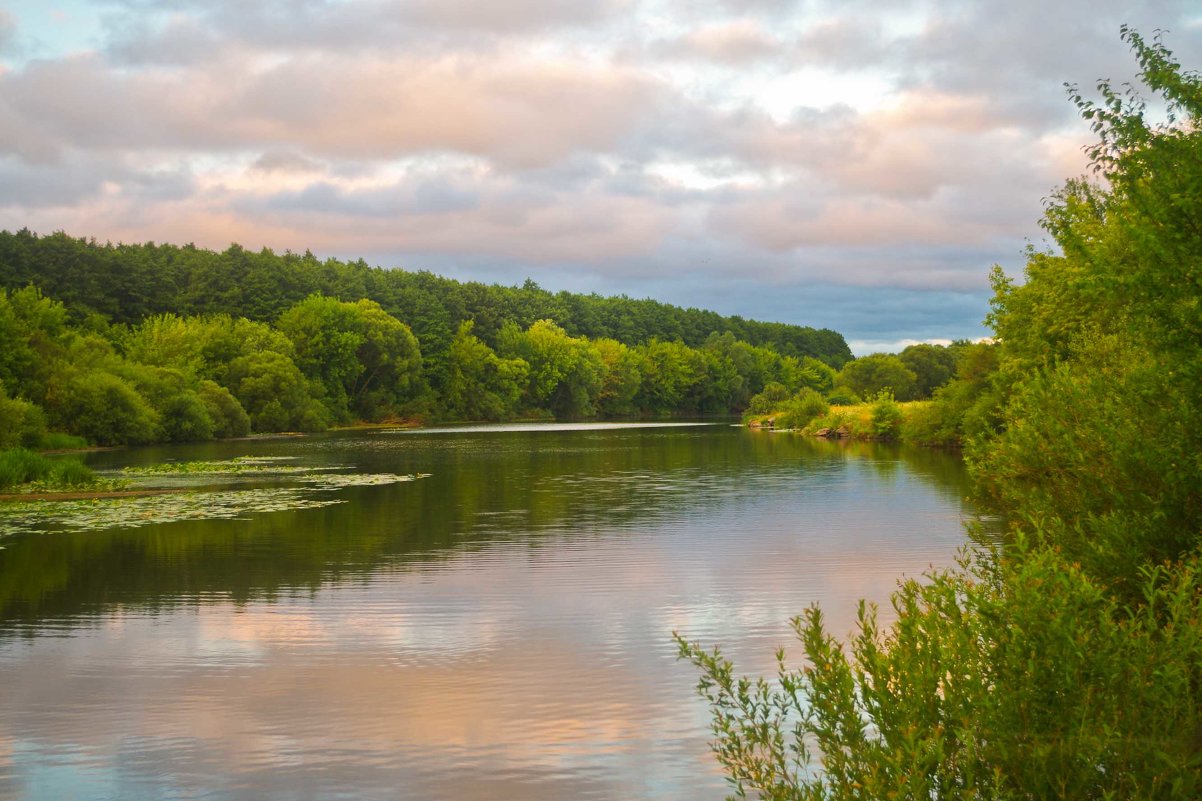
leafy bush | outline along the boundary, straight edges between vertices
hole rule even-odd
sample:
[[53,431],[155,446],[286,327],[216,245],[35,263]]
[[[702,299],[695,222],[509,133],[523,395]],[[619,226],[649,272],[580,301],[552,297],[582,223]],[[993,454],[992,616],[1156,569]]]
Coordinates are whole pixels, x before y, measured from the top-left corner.
[[780,409],[782,404],[789,398],[789,391],[784,385],[778,382],[769,382],[764,388],[762,392],[752,396],[747,412],[751,415],[760,415],[769,414]]
[[1017,544],[1013,557],[999,566],[987,559],[902,584],[891,600],[898,622],[882,631],[874,607],[861,605],[858,630],[845,650],[826,630],[817,606],[792,622],[809,661],[802,669],[789,669],[781,652],[778,682],[736,678],[732,664],[718,653],[677,638],[681,655],[701,669],[700,691],[711,705],[715,752],[741,797],[814,800],[1023,798],[1088,799],[1194,799],[1202,792],[1202,750],[1194,733],[1202,730],[1202,602],[1197,559],[1176,568],[1146,568],[1139,589],[1147,603],[1134,610],[1121,607],[1100,584],[1054,551]]
[[87,437],[89,441],[102,445],[137,444],[155,441],[159,436],[158,415],[145,399],[126,381],[110,373],[99,370],[90,370],[73,376],[65,381],[61,391],[56,398],[55,413],[58,421],[72,432]]
[[212,435],[221,438],[246,436],[250,430],[250,419],[245,410],[235,397],[225,388],[212,381],[202,380],[197,393],[203,403],[212,422]]
[[829,409],[827,402],[816,390],[806,388],[802,390],[793,398],[780,405],[779,409],[781,413],[777,416],[775,424],[777,428],[791,428],[800,429],[804,427],[816,418],[826,414]]
[[25,447],[36,447],[45,435],[46,421],[44,413],[38,406],[20,399],[8,399],[0,389],[0,448],[20,446]]
[[[1005,546],[924,582],[906,581],[892,599],[898,622],[882,632],[872,609],[862,611],[859,630],[844,647],[826,632],[817,608],[794,622],[809,661],[800,671],[781,666],[778,684],[736,678],[722,655],[682,642],[680,651],[702,670],[701,690],[712,706],[716,751],[741,797],[748,792],[765,799],[1193,799],[1202,797],[1202,464],[1202,305],[1198,301],[1202,275],[1202,208],[1197,191],[1202,174],[1202,75],[1184,72],[1164,47],[1123,29],[1168,122],[1151,125],[1137,90],[1100,82],[1101,103],[1073,98],[1101,140],[1090,152],[1105,184],[1072,181],[1048,203],[1043,224],[1062,252],[1030,252],[1024,282],[1012,282],[995,270],[992,325],[1000,343],[961,349],[955,381],[937,392],[929,417],[913,425],[963,440],[978,490],[1005,526]],[[893,402],[877,397],[871,422],[875,430],[894,424]]]
[[849,406],[861,403],[861,398],[852,390],[845,386],[837,386],[825,396],[827,401],[830,405],[841,406]]
[[902,400],[914,400],[917,384],[917,376],[900,358],[891,354],[876,353],[853,360],[844,365],[837,378],[837,384],[849,388],[863,397],[869,397],[887,389]]
[[161,424],[163,433],[170,442],[190,442],[212,439],[214,430],[214,424],[206,405],[196,393],[191,391],[184,391],[165,400],[161,408]]
[[903,411],[890,392],[882,391],[877,395],[872,404],[871,411],[871,428],[874,436],[892,439],[896,437],[901,427],[903,420]]

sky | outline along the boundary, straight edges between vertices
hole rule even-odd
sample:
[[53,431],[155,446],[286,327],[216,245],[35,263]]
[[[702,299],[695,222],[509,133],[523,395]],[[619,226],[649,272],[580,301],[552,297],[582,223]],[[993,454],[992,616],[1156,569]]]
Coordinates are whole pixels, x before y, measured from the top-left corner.
[[834,328],[860,354],[922,342],[984,337],[991,265],[1021,275],[1026,246],[1047,247],[1039,223],[1044,201],[1065,179],[1086,173],[1090,133],[1067,98],[1064,86],[1130,81],[1138,69],[1118,30],[1126,22],[1150,37],[1156,29],[1186,68],[1202,68],[1202,7],[1197,2],[1092,0],[802,0],[94,0],[0,1],[0,229],[66,233],[100,240],[296,251],[510,285],[532,278],[547,289],[645,297],[752,318]]

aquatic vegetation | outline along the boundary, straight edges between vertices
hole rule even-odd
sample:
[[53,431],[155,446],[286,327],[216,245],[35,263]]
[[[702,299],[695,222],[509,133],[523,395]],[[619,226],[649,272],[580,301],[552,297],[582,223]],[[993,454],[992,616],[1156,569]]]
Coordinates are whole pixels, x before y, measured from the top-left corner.
[[210,461],[171,462],[153,465],[136,467],[127,467],[122,470],[122,474],[135,476],[206,474],[236,474],[257,473],[286,474],[291,473],[302,474],[322,470],[342,469],[338,466],[313,467],[309,466],[281,465],[278,462],[292,460],[297,457],[279,457],[243,456],[228,460]]
[[[297,457],[265,457],[247,456],[229,460],[170,463],[122,470],[126,478],[111,479],[101,478],[87,488],[97,492],[97,497],[87,499],[16,501],[0,505],[0,535],[52,531],[72,531],[143,526],[192,519],[241,518],[250,514],[322,507],[342,503],[346,500],[316,495],[351,487],[376,486],[414,481],[429,474],[411,475],[327,472],[346,469],[340,466],[307,466],[278,464]],[[254,487],[243,489],[219,488],[206,489],[179,482],[195,476],[237,481],[248,474],[290,482],[293,486]],[[146,490],[146,494],[103,498],[104,492],[131,488]]]
[[246,490],[169,493],[143,496],[82,500],[17,502],[0,507],[0,531],[7,534],[32,533],[51,530],[64,531],[78,531],[125,527],[139,527],[185,520],[241,518],[249,514],[322,507],[346,502],[340,499],[313,497],[310,488],[268,488]]
[[414,481],[421,478],[429,477],[430,474],[400,475],[391,474],[326,474],[307,476],[297,479],[316,489],[329,490],[340,489],[346,487],[373,486]]

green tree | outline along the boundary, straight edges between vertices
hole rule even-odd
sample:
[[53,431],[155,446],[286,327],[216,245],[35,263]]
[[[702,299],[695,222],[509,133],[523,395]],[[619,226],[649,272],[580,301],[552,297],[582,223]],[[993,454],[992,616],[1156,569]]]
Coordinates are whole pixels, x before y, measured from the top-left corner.
[[935,390],[947,383],[955,375],[956,361],[955,351],[947,347],[925,343],[907,346],[898,356],[902,363],[915,374],[914,398],[929,398]]
[[1091,152],[1104,183],[1072,181],[1048,203],[1044,223],[1059,251],[1030,252],[1024,282],[1012,282],[995,270],[992,324],[999,344],[962,348],[956,380],[936,392],[934,408],[949,410],[966,436],[966,453],[984,505],[1005,525],[1002,544],[979,551],[959,569],[904,583],[893,599],[896,623],[882,631],[870,609],[846,646],[829,636],[816,609],[796,623],[809,662],[798,671],[782,665],[778,684],[741,679],[722,656],[682,643],[682,653],[700,666],[717,736],[715,749],[739,793],[774,799],[932,798],[1193,799],[1202,794],[1202,432],[1202,259],[1202,76],[1184,72],[1160,42],[1123,29],[1141,67],[1140,78],[1166,113],[1160,123],[1138,92],[1100,83],[1101,102],[1074,98],[1101,141]]
[[837,377],[836,384],[847,387],[861,397],[868,397],[889,389],[898,400],[911,400],[914,396],[917,378],[901,359],[894,355],[878,353],[856,359],[845,364]]
[[243,437],[251,431],[251,422],[248,414],[239,402],[228,389],[210,380],[201,380],[197,390],[197,396],[204,405],[212,424],[212,434],[217,437]]
[[449,354],[449,375],[443,397],[445,413],[454,419],[495,421],[510,419],[516,414],[527,383],[529,366],[523,359],[503,359],[472,333],[474,325],[473,321],[464,321],[452,343]]
[[653,340],[638,349],[643,365],[643,380],[637,399],[639,407],[646,412],[660,415],[673,413],[683,409],[695,377],[690,364],[689,349],[680,343]]
[[290,308],[280,317],[277,326],[293,343],[295,364],[306,377],[314,380],[321,391],[321,399],[335,420],[350,421],[350,393],[366,370],[356,354],[365,340],[359,324],[359,315],[353,304],[341,302],[334,298],[313,295]]
[[385,312],[375,301],[358,300],[354,305],[358,315],[357,326],[363,338],[355,354],[363,369],[348,391],[352,408],[362,419],[375,420],[399,409],[425,391],[422,376],[422,358],[418,342],[408,326]]
[[310,395],[309,384],[294,362],[282,354],[269,351],[240,357],[231,362],[227,374],[227,386],[250,417],[253,430],[263,432],[296,430],[315,431],[324,429],[331,423],[329,410]]
[[335,419],[348,420],[353,413],[367,419],[375,419],[392,412],[421,393],[421,355],[417,341],[408,327],[388,314],[374,301],[362,300],[352,303],[315,295],[289,308],[279,319],[278,327],[292,341],[296,364],[306,376],[316,381],[322,389],[322,398]]
[[49,394],[49,412],[56,427],[86,437],[89,441],[99,445],[141,444],[155,441],[159,436],[159,416],[142,395],[124,379],[105,371],[93,369],[70,373],[57,379]]
[[0,449],[19,447],[36,448],[46,433],[46,418],[44,412],[37,406],[24,400],[9,398],[0,383]]
[[637,351],[614,339],[602,338],[593,341],[593,345],[600,357],[605,369],[602,384],[597,397],[597,410],[603,417],[622,417],[636,414],[638,410],[635,401],[643,378],[641,360]]
[[599,352],[584,338],[571,337],[560,327],[549,320],[538,320],[518,337],[511,329],[505,333],[505,354],[512,358],[523,358],[530,366],[527,398],[532,407],[550,410],[556,417],[573,419],[593,416],[596,412],[595,401],[600,392],[606,368]]

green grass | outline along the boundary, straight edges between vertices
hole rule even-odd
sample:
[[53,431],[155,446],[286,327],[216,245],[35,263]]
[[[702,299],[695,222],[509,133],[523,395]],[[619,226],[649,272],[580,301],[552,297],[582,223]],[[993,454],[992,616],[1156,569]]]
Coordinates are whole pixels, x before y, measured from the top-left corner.
[[41,436],[38,445],[41,450],[57,450],[84,449],[89,447],[89,443],[86,438],[61,432],[47,432]]
[[49,491],[89,486],[96,482],[96,475],[76,458],[49,458],[23,448],[0,451],[0,491],[35,489]]
[[[884,437],[906,440],[906,424],[912,417],[923,413],[931,405],[931,401],[911,401],[894,404],[901,415],[900,420],[884,420],[878,411],[876,401],[849,405],[832,405],[826,414],[811,418],[809,422],[796,428],[803,435],[813,435],[824,427],[833,431],[844,427],[850,439],[870,439]],[[777,419],[777,428],[782,428],[781,421],[789,419],[787,411],[778,411],[771,414],[750,416],[747,420],[761,421],[771,418]]]

